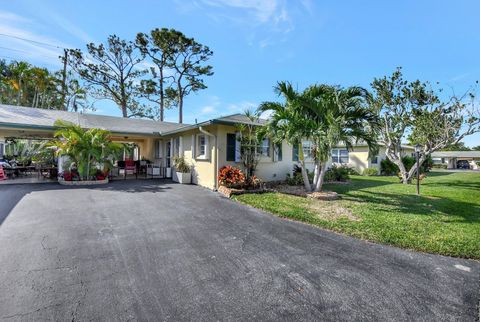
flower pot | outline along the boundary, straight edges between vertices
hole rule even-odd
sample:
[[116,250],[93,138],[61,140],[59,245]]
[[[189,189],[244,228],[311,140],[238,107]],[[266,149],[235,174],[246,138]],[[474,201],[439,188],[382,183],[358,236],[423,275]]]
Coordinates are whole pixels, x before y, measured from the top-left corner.
[[190,184],[191,182],[191,174],[190,172],[186,173],[176,172],[177,181],[182,184]]

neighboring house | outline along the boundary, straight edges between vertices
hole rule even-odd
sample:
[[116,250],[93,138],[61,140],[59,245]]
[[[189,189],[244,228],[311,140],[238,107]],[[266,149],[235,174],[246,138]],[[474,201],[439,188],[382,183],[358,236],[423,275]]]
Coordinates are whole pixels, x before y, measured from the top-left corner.
[[480,162],[480,151],[438,151],[432,153],[432,160],[434,164],[445,164],[447,167],[447,169],[454,169],[458,168],[459,161],[467,161],[472,169],[476,170],[480,168],[476,162]]
[[[59,119],[71,122],[86,128],[102,128],[110,131],[114,141],[135,143],[138,147],[136,157],[150,160],[159,166],[167,168],[167,176],[175,176],[175,172],[171,171],[174,156],[184,156],[187,162],[192,165],[192,182],[211,189],[216,189],[218,171],[222,166],[229,165],[240,167],[240,148],[236,133],[238,124],[252,122],[243,115],[239,114],[222,117],[199,123],[190,125],[141,119],[135,119],[60,111],[2,105],[0,103],[0,144],[4,143],[6,138],[51,138],[55,130],[54,122]],[[284,142],[280,145],[274,145],[266,138],[258,149],[261,156],[256,172],[257,177],[265,181],[285,180],[287,174],[291,174],[294,166],[298,160],[298,149]],[[379,168],[381,160],[385,159],[385,149],[381,146],[379,155],[371,159],[368,158],[368,147],[358,144],[351,152],[341,146],[332,150],[332,156],[327,165],[338,164],[345,164],[361,172],[366,168],[374,167]],[[311,156],[312,145],[306,140],[303,144],[307,167],[314,168]],[[405,153],[413,153],[413,148],[405,146]],[[266,120],[260,120],[259,126]]]

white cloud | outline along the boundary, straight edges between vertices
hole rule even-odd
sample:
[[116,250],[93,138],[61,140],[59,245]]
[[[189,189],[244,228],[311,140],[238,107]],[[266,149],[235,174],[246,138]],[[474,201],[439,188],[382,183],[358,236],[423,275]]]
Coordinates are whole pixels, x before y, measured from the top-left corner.
[[201,114],[211,114],[215,112],[216,112],[216,108],[215,107],[211,105],[206,105],[208,106],[204,106],[201,110]]
[[219,24],[224,24],[227,20],[230,24],[239,25],[246,33],[247,42],[251,45],[258,45],[260,49],[273,45],[278,42],[275,38],[284,41],[283,37],[279,39],[278,34],[287,35],[294,29],[294,22],[291,13],[292,9],[298,14],[299,10],[308,11],[308,0],[305,4],[293,2],[292,4],[287,5],[287,0],[197,0],[192,2],[184,1],[176,1],[176,5],[178,10],[183,13],[197,14],[201,11],[207,17]]
[[266,23],[270,21],[279,21],[284,19],[287,17],[283,11],[280,2],[277,0],[202,0],[203,3],[207,5],[220,8],[223,7],[228,7],[245,10],[249,12],[256,21],[262,23]]
[[254,111],[258,106],[258,104],[256,103],[251,102],[247,101],[243,101],[241,102],[228,104],[227,107],[229,114],[238,113],[242,113],[248,110],[249,111]]
[[54,22],[58,26],[65,31],[70,34],[74,36],[83,42],[88,43],[94,42],[93,38],[88,35],[87,33],[77,26],[73,24],[70,20],[68,20],[63,16],[56,13],[54,11],[48,10],[47,13],[49,20]]

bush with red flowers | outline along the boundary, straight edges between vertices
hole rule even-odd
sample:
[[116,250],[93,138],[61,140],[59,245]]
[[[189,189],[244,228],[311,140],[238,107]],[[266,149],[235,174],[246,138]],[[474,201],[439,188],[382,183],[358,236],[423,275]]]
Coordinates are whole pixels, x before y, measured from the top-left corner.
[[243,172],[239,169],[235,167],[229,166],[224,166],[219,170],[218,181],[220,185],[230,188],[241,188],[245,183],[245,176]]
[[61,175],[61,176],[64,180],[65,181],[77,181],[81,178],[79,178],[79,174],[77,170],[75,169],[70,170],[72,171],[64,171]]
[[104,172],[100,170],[97,170],[96,175],[96,180],[105,180],[107,177],[109,175]]

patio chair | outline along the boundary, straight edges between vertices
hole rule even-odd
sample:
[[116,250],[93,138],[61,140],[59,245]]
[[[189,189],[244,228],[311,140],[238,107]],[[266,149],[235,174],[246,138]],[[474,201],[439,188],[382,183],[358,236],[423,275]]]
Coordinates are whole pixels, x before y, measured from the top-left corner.
[[126,159],[125,162],[124,170],[125,178],[126,180],[126,176],[130,173],[131,174],[135,174],[136,178],[137,176],[137,167],[135,161],[134,161],[131,159]]
[[7,178],[2,166],[1,164],[0,167],[0,181],[2,180],[6,180]]

